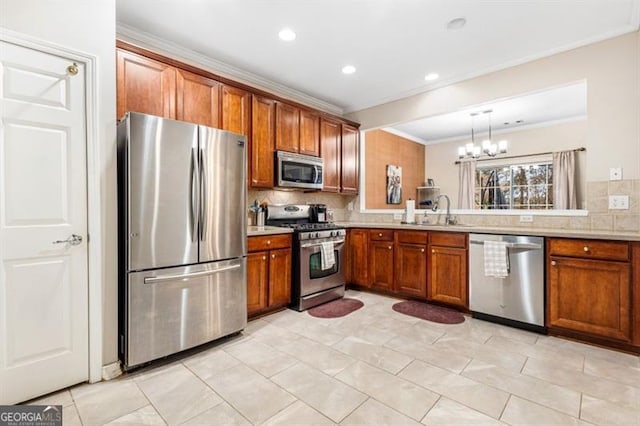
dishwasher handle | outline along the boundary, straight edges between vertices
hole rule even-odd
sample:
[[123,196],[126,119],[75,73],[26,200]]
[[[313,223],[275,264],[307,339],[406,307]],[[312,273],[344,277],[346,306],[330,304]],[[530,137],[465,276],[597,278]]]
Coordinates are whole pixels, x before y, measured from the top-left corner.
[[[540,244],[532,243],[506,243],[506,247],[512,249],[520,249],[539,250],[543,248]],[[482,240],[470,240],[470,244],[473,244],[484,245],[484,241]]]

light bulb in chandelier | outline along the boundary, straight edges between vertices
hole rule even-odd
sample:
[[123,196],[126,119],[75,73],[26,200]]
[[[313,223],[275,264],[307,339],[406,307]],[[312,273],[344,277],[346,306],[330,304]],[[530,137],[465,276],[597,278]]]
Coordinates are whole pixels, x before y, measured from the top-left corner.
[[498,149],[500,153],[506,153],[507,151],[508,144],[507,140],[500,140],[498,143]]

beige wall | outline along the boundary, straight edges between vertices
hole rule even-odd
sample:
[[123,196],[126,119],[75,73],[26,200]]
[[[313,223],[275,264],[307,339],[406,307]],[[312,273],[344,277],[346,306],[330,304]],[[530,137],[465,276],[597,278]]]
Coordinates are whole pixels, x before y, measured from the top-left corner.
[[100,174],[101,187],[103,246],[103,269],[102,273],[104,326],[103,345],[103,365],[117,360],[117,288],[116,209],[115,178],[116,174],[115,143],[116,121],[115,113],[116,105],[115,72],[115,0],[102,0],[96,1],[74,0],[59,1],[51,0],[0,0],[0,27],[15,31],[72,49],[84,52],[97,57],[97,93],[95,93],[98,108],[96,125],[101,162],[96,168]]
[[587,83],[587,107],[588,111],[586,181],[607,181],[610,167],[622,166],[624,179],[640,179],[640,33],[636,32],[499,71],[382,105],[351,113],[349,118],[361,123],[363,130],[382,127],[448,112],[498,99],[507,98],[585,79]]
[[[586,120],[582,120],[543,127],[532,128],[520,131],[500,134],[498,139],[506,139],[509,143],[509,150],[506,156],[535,154],[545,152],[567,150],[586,146],[588,124]],[[453,205],[457,207],[458,193],[458,166],[454,164],[457,157],[457,148],[467,143],[469,138],[457,140],[438,144],[426,145],[425,176],[434,179],[436,185],[440,187],[441,193],[449,195]],[[589,152],[578,152],[577,157],[577,163],[578,199],[584,202],[584,195],[586,191],[585,170],[586,162]],[[579,208],[586,208],[583,204],[579,202]],[[518,161],[514,159],[504,161]],[[477,164],[482,165],[482,161]]]

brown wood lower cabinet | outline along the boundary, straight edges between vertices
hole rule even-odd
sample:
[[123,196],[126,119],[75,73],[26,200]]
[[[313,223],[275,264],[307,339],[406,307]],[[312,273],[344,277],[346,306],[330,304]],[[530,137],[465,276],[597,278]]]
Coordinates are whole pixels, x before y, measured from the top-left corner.
[[429,290],[428,299],[462,307],[468,307],[467,274],[467,249],[432,246],[430,250]]
[[395,236],[396,248],[395,246],[394,285],[394,290],[399,293],[408,295],[424,299],[427,295],[427,232],[421,231],[396,231]]
[[289,305],[291,298],[291,262],[292,258],[291,245],[291,235],[275,235],[271,236],[249,237],[249,252],[247,258],[247,309],[249,317],[268,312]]
[[394,264],[394,245],[393,241],[371,241],[369,246],[370,256],[370,274],[371,286],[374,287],[386,290],[393,290]]
[[366,287],[370,287],[369,272],[369,253],[368,246],[369,242],[368,235],[369,231],[362,229],[350,229],[348,241],[349,239],[348,263],[350,268],[349,281],[350,283]]
[[563,334],[588,340],[603,344],[610,344],[623,348],[629,348],[630,344],[635,345],[637,351],[639,343],[633,336],[640,324],[633,324],[633,318],[640,306],[633,306],[632,299],[634,292],[639,290],[637,276],[632,275],[632,265],[638,267],[631,259],[639,257],[634,246],[627,242],[613,241],[548,238],[547,243],[547,326],[552,334]]
[[548,318],[549,326],[559,327],[593,335],[628,342],[631,337],[630,318],[631,320],[630,267],[628,263],[598,260],[578,259],[550,256],[548,268],[548,285],[549,303]]

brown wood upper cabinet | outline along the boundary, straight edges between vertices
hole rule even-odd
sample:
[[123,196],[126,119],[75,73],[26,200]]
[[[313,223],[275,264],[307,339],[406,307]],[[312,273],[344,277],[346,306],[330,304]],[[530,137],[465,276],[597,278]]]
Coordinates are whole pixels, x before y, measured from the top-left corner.
[[222,85],[221,91],[222,117],[222,129],[250,137],[251,133],[250,131],[251,127],[250,115],[251,105],[251,93],[233,86],[226,85]]
[[548,262],[547,267],[547,310],[548,326],[553,329],[565,329],[592,336],[626,342],[630,342],[632,329],[631,324],[631,266],[629,260],[629,243],[613,241],[598,241],[563,239],[547,239]]
[[340,192],[340,187],[341,151],[340,147],[341,137],[341,126],[339,122],[331,121],[325,119],[321,119],[320,126],[320,146],[321,156],[323,160],[323,191],[328,192]]
[[175,95],[176,91],[176,72],[175,68],[164,63],[135,54],[118,48],[116,55],[117,67],[117,118],[121,119],[127,111],[137,112],[175,119],[176,115]]
[[217,81],[180,69],[176,69],[177,82],[176,99],[176,118],[180,120],[216,128],[220,128],[220,118],[221,114],[220,101],[220,93],[221,83]]
[[341,145],[341,186],[340,190],[342,193],[357,194],[359,186],[359,132],[357,128],[346,124],[342,124]]
[[255,95],[253,95],[252,106],[252,136],[250,154],[250,173],[251,179],[250,183],[251,187],[262,188],[271,188],[274,184],[274,147],[276,106],[276,102],[271,99]]
[[280,102],[276,102],[276,122],[275,126],[276,130],[276,141],[275,145],[277,150],[280,150],[297,153],[299,152],[300,130],[300,114],[299,109],[285,103]]
[[301,109],[300,112],[300,130],[299,149],[299,153],[307,155],[320,156],[320,117],[315,113]]

